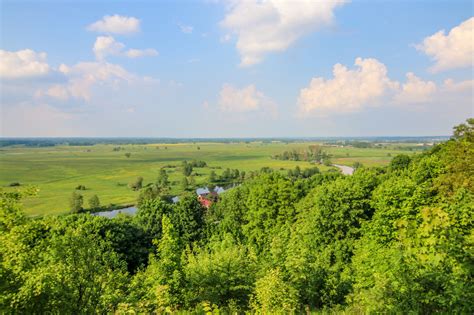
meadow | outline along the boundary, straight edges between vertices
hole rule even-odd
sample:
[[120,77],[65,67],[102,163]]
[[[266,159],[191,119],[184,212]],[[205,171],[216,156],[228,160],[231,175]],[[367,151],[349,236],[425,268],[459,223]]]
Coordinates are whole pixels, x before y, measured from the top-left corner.
[[[8,186],[12,183],[18,183],[22,186],[33,185],[39,189],[37,196],[24,200],[24,211],[31,216],[39,216],[53,214],[63,214],[68,212],[70,195],[78,185],[84,185],[87,190],[81,191],[86,205],[89,197],[95,194],[99,197],[102,205],[129,205],[135,202],[138,192],[131,190],[127,185],[139,176],[144,177],[144,185],[155,181],[161,168],[166,167],[172,185],[171,194],[179,194],[181,189],[179,183],[183,176],[179,168],[183,160],[201,160],[207,163],[207,167],[194,169],[196,186],[206,185],[209,173],[213,170],[219,175],[227,168],[248,172],[267,167],[284,172],[297,166],[303,169],[314,165],[304,161],[287,161],[271,159],[272,155],[291,150],[302,150],[315,143],[305,142],[257,142],[221,143],[134,144],[123,145],[109,144],[100,144],[89,146],[70,146],[64,145],[38,148],[17,146],[5,147],[0,150],[0,186],[7,190],[16,189]],[[364,148],[324,146],[323,150],[330,154],[332,163],[351,166],[355,161],[367,166],[387,165],[393,156],[402,153],[414,154],[420,147],[413,144],[398,144],[390,143],[377,148]],[[318,165],[322,172],[332,167]],[[128,158],[125,153],[131,153]]]

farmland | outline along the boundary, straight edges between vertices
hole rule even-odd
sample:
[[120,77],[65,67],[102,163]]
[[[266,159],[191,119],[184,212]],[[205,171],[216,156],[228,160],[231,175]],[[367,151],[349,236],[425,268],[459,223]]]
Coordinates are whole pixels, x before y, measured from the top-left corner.
[[[47,147],[29,147],[17,146],[5,147],[0,150],[0,185],[6,189],[14,189],[7,186],[13,183],[18,183],[22,186],[33,185],[39,189],[37,196],[26,199],[24,205],[26,213],[31,216],[68,213],[70,193],[80,184],[87,188],[81,192],[86,200],[95,193],[99,197],[102,205],[114,204],[118,205],[133,204],[139,192],[129,189],[128,184],[139,176],[144,177],[144,185],[155,181],[161,168],[166,168],[171,184],[171,194],[179,194],[181,189],[179,183],[183,176],[180,167],[182,160],[201,160],[207,162],[207,167],[194,169],[193,173],[197,186],[205,185],[212,170],[218,175],[228,168],[248,172],[267,167],[284,172],[297,166],[303,169],[314,165],[304,161],[277,160],[270,157],[283,151],[296,150],[303,150],[313,143],[305,142],[254,142],[220,143],[209,142],[164,144],[98,144],[90,146],[74,146],[62,145]],[[334,146],[323,146],[323,150],[329,154],[333,163],[351,166],[355,161],[367,166],[387,165],[392,157],[400,153],[415,154],[422,149],[415,144],[402,144],[392,143],[374,148],[361,148]],[[326,171],[332,167],[318,165],[321,171]]]

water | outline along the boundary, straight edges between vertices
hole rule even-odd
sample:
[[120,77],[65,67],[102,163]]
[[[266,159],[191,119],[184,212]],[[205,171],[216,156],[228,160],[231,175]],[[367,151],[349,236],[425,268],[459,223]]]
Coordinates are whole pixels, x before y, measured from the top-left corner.
[[[133,206],[131,207],[108,211],[104,211],[93,213],[91,213],[92,215],[101,216],[109,218],[115,218],[118,214],[122,213],[128,215],[135,215],[138,209],[134,206]],[[215,193],[220,194],[235,186],[230,186],[225,188],[220,186],[215,186],[213,190]],[[195,191],[197,195],[203,194],[211,192],[211,190],[207,187],[201,187],[196,189],[196,191]],[[172,203],[177,203],[179,201],[179,197],[175,195],[172,199]]]
[[134,215],[137,211],[138,210],[135,206],[131,206],[133,207],[130,207],[119,209],[108,211],[104,211],[93,213],[91,213],[91,215],[107,217],[108,218],[115,218],[118,214],[123,213],[127,215]]
[[338,165],[334,164],[333,166],[334,166],[340,169],[344,175],[352,175],[354,173],[355,169],[351,167],[342,165]]

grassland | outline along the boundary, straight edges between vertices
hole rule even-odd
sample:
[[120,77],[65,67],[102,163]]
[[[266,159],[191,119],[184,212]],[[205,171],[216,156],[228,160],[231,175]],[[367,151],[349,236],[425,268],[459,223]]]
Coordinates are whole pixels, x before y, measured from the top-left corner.
[[[172,193],[179,193],[179,183],[183,176],[178,167],[182,160],[204,160],[209,167],[195,169],[197,186],[204,184],[211,169],[219,174],[226,168],[237,169],[244,171],[258,170],[264,166],[283,171],[298,166],[305,168],[313,165],[303,161],[286,161],[270,159],[272,155],[293,149],[300,150],[305,149],[311,143],[272,143],[252,142],[250,143],[191,143],[169,144],[121,145],[120,151],[114,151],[115,145],[73,146],[60,146],[39,148],[25,147],[8,147],[0,149],[0,186],[5,187],[14,182],[18,182],[22,185],[36,185],[40,190],[37,196],[25,200],[24,206],[28,215],[35,216],[67,213],[70,193],[79,185],[84,185],[88,188],[82,192],[85,201],[92,195],[97,194],[103,205],[114,204],[130,204],[135,202],[138,193],[128,188],[127,184],[141,175],[144,179],[144,184],[154,182],[161,168],[167,165],[171,183],[174,182]],[[359,149],[351,147],[324,147],[325,151],[332,155],[332,162],[350,166],[357,161],[368,166],[388,164],[392,156],[401,153],[407,153],[407,149],[394,145],[388,145],[383,148]],[[124,154],[128,152],[132,154],[128,159]],[[328,167],[318,166],[324,171]]]

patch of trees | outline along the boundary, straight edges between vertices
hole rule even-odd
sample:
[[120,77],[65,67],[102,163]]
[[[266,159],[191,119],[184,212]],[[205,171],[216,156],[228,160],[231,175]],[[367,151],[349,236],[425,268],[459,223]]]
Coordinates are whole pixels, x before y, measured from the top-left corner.
[[0,310],[5,313],[195,313],[277,313],[343,312],[349,314],[384,313],[439,313],[474,314],[474,262],[471,248],[474,225],[474,119],[469,119],[467,123],[456,127],[452,139],[416,156],[394,158],[389,166],[376,168],[360,167],[349,177],[336,172],[315,172],[307,177],[294,169],[290,175],[266,169],[247,177],[241,185],[226,192],[208,209],[203,208],[193,193],[184,194],[175,205],[157,195],[144,196],[136,216],[112,219],[80,214],[29,219],[21,211],[21,199],[29,195],[27,191],[0,191]]
[[240,171],[237,169],[233,169],[227,168],[219,175],[218,176],[214,170],[213,169],[210,173],[208,179],[209,183],[214,184],[227,184],[236,182],[240,182],[244,180],[246,176],[246,172],[244,171]]
[[320,173],[320,170],[316,167],[307,168],[303,170],[301,170],[299,166],[297,166],[292,170],[293,169],[288,170],[287,174],[289,178],[297,179],[298,178],[309,178],[316,174]]
[[190,176],[193,171],[193,168],[202,168],[207,167],[207,163],[205,161],[197,160],[193,160],[188,162],[187,160],[184,160],[181,165],[182,171],[185,176]]
[[283,153],[274,155],[271,158],[281,160],[300,161],[305,161],[323,163],[323,161],[329,158],[329,156],[326,152],[322,150],[322,147],[318,145],[310,145],[307,149],[298,151],[294,149],[290,151],[284,151]]
[[143,186],[143,177],[139,176],[133,181],[128,184],[128,187],[133,190],[136,191],[140,190]]

